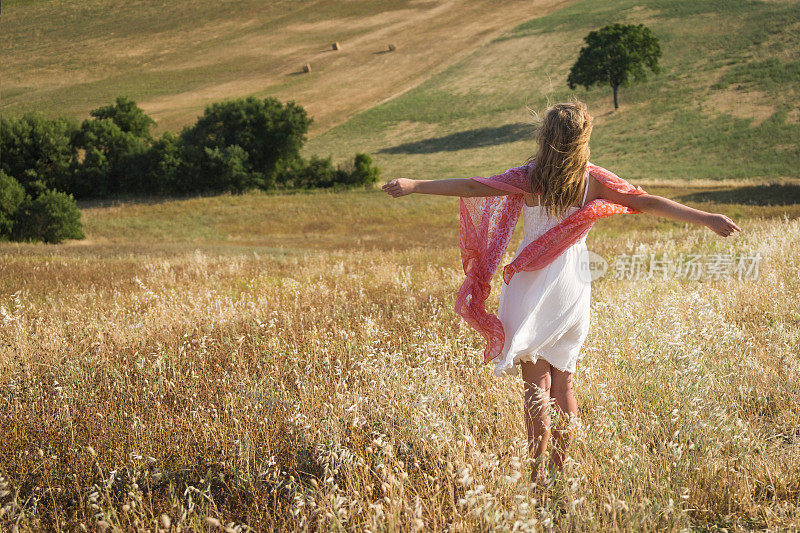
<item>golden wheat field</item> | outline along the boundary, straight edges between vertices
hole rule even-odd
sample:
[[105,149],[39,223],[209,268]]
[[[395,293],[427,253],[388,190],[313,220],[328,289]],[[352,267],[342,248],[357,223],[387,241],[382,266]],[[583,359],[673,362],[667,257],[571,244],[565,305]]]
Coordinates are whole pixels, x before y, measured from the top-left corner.
[[[377,191],[302,196],[252,195],[195,200],[191,212],[220,217],[242,206],[261,215],[263,233],[292,246],[276,246],[265,236],[259,244],[221,245],[212,233],[165,240],[158,236],[159,213],[182,203],[85,207],[86,241],[52,246],[4,243],[0,248],[0,476],[0,528],[7,531],[241,531],[258,530],[445,531],[685,531],[797,530],[800,526],[799,341],[800,221],[786,216],[736,218],[744,231],[729,240],[684,224],[652,228],[643,214],[594,228],[588,247],[608,259],[634,250],[645,254],[714,253],[763,255],[756,279],[625,279],[607,275],[593,282],[592,325],[575,377],[580,420],[565,472],[544,491],[530,491],[520,378],[498,379],[482,361],[483,340],[451,309],[462,278],[457,239],[457,200],[416,196],[392,201]],[[307,245],[278,232],[299,224],[267,224],[279,206],[306,225]],[[103,234],[125,219],[133,236],[113,242]],[[501,279],[497,275],[489,305],[496,310]],[[353,206],[352,211],[336,209],[336,201]],[[199,214],[194,227],[210,228]],[[293,208],[305,200],[305,215]],[[136,226],[146,220],[157,229]]]
[[[733,218],[743,231],[726,240],[706,229],[642,214],[598,220],[587,246],[609,262],[635,253],[647,265],[676,256],[762,258],[753,276],[622,278],[610,271],[592,283],[591,326],[574,378],[579,417],[565,469],[543,488],[530,486],[521,378],[497,378],[483,361],[484,341],[452,308],[464,275],[459,252],[459,199],[417,195],[394,200],[378,189],[294,191],[184,198],[116,198],[79,201],[86,239],[54,245],[0,242],[0,532],[203,532],[296,531],[415,532],[800,531],[800,176],[797,165],[800,134],[800,15],[792,0],[534,0],[347,0],[159,0],[6,0],[2,14],[4,45],[0,113],[13,118],[29,111],[77,119],[125,94],[158,120],[155,131],[177,133],[215,102],[246,95],[296,101],[314,118],[302,156],[332,157],[336,165],[368,152],[386,180],[398,177],[433,179],[500,172],[531,155],[534,114],[572,95],[586,101],[598,120],[591,144],[598,163],[654,193]],[[589,32],[615,22],[650,25],[663,45],[662,72],[623,90],[620,110],[612,112],[610,86],[568,89],[568,74]],[[496,312],[502,280],[497,272],[487,307]],[[501,266],[509,262],[521,238],[521,222]]]

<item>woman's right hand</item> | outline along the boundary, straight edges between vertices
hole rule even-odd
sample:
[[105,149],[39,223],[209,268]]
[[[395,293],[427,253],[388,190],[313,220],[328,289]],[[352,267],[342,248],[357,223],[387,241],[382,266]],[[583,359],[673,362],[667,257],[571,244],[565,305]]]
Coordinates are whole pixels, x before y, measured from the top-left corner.
[[711,230],[720,235],[726,237],[734,233],[734,231],[742,231],[728,216],[721,214],[711,214],[706,224]]
[[394,197],[398,197],[410,194],[414,192],[415,180],[406,178],[396,178],[383,185],[381,188]]

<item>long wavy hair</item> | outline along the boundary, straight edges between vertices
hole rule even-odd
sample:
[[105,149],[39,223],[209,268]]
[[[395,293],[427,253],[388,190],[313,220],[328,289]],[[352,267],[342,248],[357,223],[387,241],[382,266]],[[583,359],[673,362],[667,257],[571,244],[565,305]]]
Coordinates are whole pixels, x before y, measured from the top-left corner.
[[563,217],[569,208],[581,202],[587,177],[587,164],[590,156],[589,141],[593,125],[593,119],[584,103],[576,100],[572,102],[558,103],[547,109],[543,119],[539,122],[536,135],[538,151],[527,160],[530,170],[531,190],[541,195],[540,201],[549,216]]

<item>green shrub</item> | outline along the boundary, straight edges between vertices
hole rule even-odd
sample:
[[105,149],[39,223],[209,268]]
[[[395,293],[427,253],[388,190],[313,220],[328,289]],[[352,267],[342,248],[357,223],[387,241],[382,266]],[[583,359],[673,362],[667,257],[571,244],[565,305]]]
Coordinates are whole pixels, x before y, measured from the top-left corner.
[[80,221],[81,214],[72,196],[64,193],[52,190],[47,190],[34,199],[28,195],[16,213],[12,234],[15,240],[37,241],[41,240],[48,243],[58,243],[65,239],[80,239],[84,238]]
[[101,197],[121,193],[150,193],[152,175],[146,173],[149,147],[147,140],[121,128],[111,120],[99,119],[87,119],[73,135],[72,144],[78,157],[73,159],[69,182],[61,188],[79,197]]
[[109,120],[119,127],[124,132],[133,134],[134,136],[146,139],[153,139],[150,129],[156,122],[149,116],[131,100],[126,97],[118,97],[114,104],[102,107],[92,111],[91,116],[101,120]]
[[192,192],[194,186],[190,171],[187,169],[186,158],[183,144],[178,136],[166,132],[153,143],[144,162],[143,172],[149,177],[147,192],[152,194],[163,195],[185,194]]
[[263,188],[263,174],[250,170],[248,153],[241,147],[237,145],[231,145],[220,148],[204,148],[200,161],[201,165],[198,174],[199,181],[204,184],[203,189],[216,192],[233,192],[240,193],[250,189]]
[[4,240],[11,237],[15,217],[18,210],[25,198],[25,192],[24,188],[17,180],[0,170],[0,239]]
[[242,192],[253,189],[269,190],[277,187],[322,188],[368,185],[378,181],[379,171],[368,154],[358,154],[343,167],[334,167],[330,158],[313,157],[307,161],[301,158],[300,151],[312,120],[302,107],[291,102],[283,104],[274,98],[258,99],[252,97],[211,104],[193,126],[184,128],[179,136],[167,133],[154,140],[150,131],[155,122],[130,99],[120,96],[113,104],[93,110],[90,117],[79,125],[65,119],[49,120],[38,114],[28,114],[19,119],[1,119],[0,124],[0,169],[23,186],[27,195],[37,199],[49,190],[59,190],[79,198],[92,197],[99,198],[122,194],[175,195],[210,192]]
[[354,160],[354,169],[351,175],[350,183],[353,185],[370,185],[378,182],[380,175],[380,169],[376,166],[373,165],[372,159],[368,154],[362,153],[356,153]]
[[323,158],[313,155],[308,161],[302,160],[297,160],[285,166],[279,176],[279,184],[285,187],[308,188],[328,188],[341,186],[349,187],[369,185],[378,181],[380,173],[379,168],[372,165],[372,159],[368,154],[359,153],[355,157],[353,162],[334,167],[331,157]]
[[75,154],[71,141],[72,136],[78,127],[74,121],[63,118],[48,119],[39,113],[28,113],[19,118],[0,117],[0,170],[17,180],[26,190],[28,194],[37,195],[46,188],[61,188],[68,177],[70,172],[70,166]]
[[339,168],[334,168],[331,157],[324,158],[312,156],[309,160],[300,166],[299,171],[294,174],[294,186],[304,188],[328,188],[347,179],[347,172]]
[[[185,128],[180,137],[187,147],[194,147],[186,153],[194,155],[196,165],[214,164],[210,161],[232,156],[233,152],[228,152],[229,156],[222,155],[227,147],[238,146],[247,155],[246,159],[238,158],[242,164],[242,171],[253,175],[248,181],[262,188],[273,182],[281,163],[297,159],[309,127],[312,122],[302,107],[291,102],[284,105],[275,98],[258,99],[252,97],[213,104],[206,108],[205,112],[192,127]],[[201,180],[200,184],[206,188],[210,183]]]

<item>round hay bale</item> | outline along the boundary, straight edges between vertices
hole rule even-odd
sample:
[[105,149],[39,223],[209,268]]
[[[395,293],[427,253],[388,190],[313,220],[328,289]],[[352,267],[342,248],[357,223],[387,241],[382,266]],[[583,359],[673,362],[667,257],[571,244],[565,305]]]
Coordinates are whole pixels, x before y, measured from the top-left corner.
[[396,50],[396,46],[394,44],[390,44],[388,45],[388,49],[391,53],[392,52]]
[[336,42],[335,41],[332,45],[332,49],[335,50],[341,50],[341,48],[340,43]]
[[310,73],[311,71],[311,65],[307,63],[308,64],[303,65],[303,69],[302,69],[304,73]]

